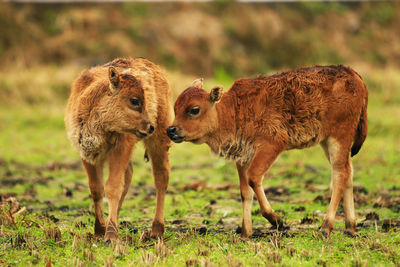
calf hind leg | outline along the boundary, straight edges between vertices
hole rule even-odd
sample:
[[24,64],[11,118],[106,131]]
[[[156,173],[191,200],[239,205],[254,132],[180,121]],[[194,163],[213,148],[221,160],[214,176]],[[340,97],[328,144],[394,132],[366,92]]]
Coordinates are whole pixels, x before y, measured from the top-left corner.
[[133,168],[132,163],[128,163],[128,165],[125,172],[124,179],[124,188],[123,192],[119,201],[118,210],[118,216],[121,209],[122,205],[122,204],[127,193],[129,189],[132,179],[133,172]]
[[326,147],[328,151],[329,157],[332,167],[331,183],[332,190],[331,199],[327,213],[322,223],[321,230],[324,235],[329,236],[332,230],[337,208],[343,196],[344,196],[344,200],[346,223],[346,229],[350,234],[354,234],[355,230],[355,221],[354,208],[352,174],[351,160],[349,154],[349,150],[347,146],[339,143],[333,139],[329,139]]
[[356,228],[356,222],[354,206],[353,187],[353,169],[351,159],[350,157],[349,160],[350,173],[345,185],[343,200],[344,204],[345,219],[346,233],[351,236],[355,236]]

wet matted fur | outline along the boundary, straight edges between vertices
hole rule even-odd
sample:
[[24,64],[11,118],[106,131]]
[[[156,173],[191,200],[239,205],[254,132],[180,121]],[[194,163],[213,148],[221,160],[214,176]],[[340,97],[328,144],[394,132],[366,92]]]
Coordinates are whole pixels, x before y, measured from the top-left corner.
[[227,92],[223,93],[221,87],[215,87],[209,93],[202,88],[202,80],[197,80],[179,95],[175,103],[175,119],[171,127],[167,130],[170,138],[176,142],[187,141],[200,144],[205,143],[209,145],[212,151],[225,158],[234,160],[237,166],[243,203],[243,218],[242,237],[251,236],[251,203],[255,192],[263,214],[274,226],[282,226],[282,220],[272,209],[265,195],[262,185],[263,175],[273,163],[281,152],[292,149],[300,149],[320,144],[332,166],[332,196],[328,211],[322,225],[322,231],[329,235],[332,229],[337,207],[343,196],[345,210],[346,230],[353,235],[355,231],[355,219],[353,198],[352,165],[350,156],[358,153],[367,135],[367,113],[368,91],[360,76],[348,66],[317,66],[302,68],[269,76],[262,76],[251,79],[238,79]]
[[[132,167],[130,159],[134,146],[137,142],[143,140],[148,155],[151,159],[157,194],[157,205],[152,230],[152,236],[162,236],[164,229],[164,198],[168,183],[170,166],[168,156],[170,141],[165,134],[166,129],[172,120],[172,114],[171,93],[166,74],[157,65],[143,58],[132,59],[118,58],[104,65],[91,68],[83,71],[73,84],[67,106],[65,121],[68,136],[73,146],[79,153],[89,178],[89,184],[95,208],[95,235],[100,236],[105,235],[105,241],[116,239],[118,235],[116,225],[119,211],[132,179]],[[104,191],[109,203],[109,219],[105,222],[102,207],[102,202]],[[107,160],[109,168],[109,177],[104,187],[103,176],[103,167]]]

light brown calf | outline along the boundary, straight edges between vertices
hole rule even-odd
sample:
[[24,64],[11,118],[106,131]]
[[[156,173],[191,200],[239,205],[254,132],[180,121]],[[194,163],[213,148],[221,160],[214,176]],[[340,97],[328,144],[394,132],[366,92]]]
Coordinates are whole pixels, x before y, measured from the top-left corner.
[[175,121],[167,130],[168,136],[175,142],[189,141],[198,144],[207,143],[214,152],[221,156],[235,161],[239,175],[243,209],[242,237],[248,238],[252,233],[251,210],[254,192],[258,200],[262,214],[274,226],[282,226],[282,220],[272,209],[265,195],[262,185],[263,175],[284,150],[309,147],[317,144],[321,145],[332,167],[332,196],[328,211],[322,223],[322,232],[328,236],[331,232],[338,204],[343,196],[347,233],[355,235],[355,217],[353,195],[353,173],[350,155],[357,154],[367,135],[367,112],[368,92],[359,75],[350,68],[342,66],[314,66],[271,76],[237,80],[229,91],[223,94],[221,87],[214,87],[209,94],[202,87],[202,80],[197,80],[178,97],[175,104]]
[[[101,66],[94,67],[82,72],[73,85],[67,107],[65,122],[69,138],[75,149],[79,151],[84,166],[89,178],[89,183],[95,211],[95,236],[105,236],[105,241],[113,240],[118,238],[118,225],[117,220],[122,204],[131,182],[133,170],[130,159],[134,146],[138,141],[143,140],[147,153],[151,160],[156,189],[157,206],[152,226],[152,236],[162,236],[164,229],[164,199],[168,183],[170,166],[168,155],[170,141],[165,134],[166,129],[172,120],[171,92],[165,73],[156,65],[145,59],[124,59],[120,58]],[[104,191],[109,205],[109,217],[105,222],[102,207]],[[109,176],[104,189],[103,174],[104,164],[108,159]]]

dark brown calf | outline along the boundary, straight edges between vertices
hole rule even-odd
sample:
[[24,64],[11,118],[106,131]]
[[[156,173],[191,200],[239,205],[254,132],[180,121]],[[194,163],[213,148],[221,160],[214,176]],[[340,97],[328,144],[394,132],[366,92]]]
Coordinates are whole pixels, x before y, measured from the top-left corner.
[[214,152],[221,156],[235,161],[238,170],[243,207],[243,218],[242,237],[248,237],[252,234],[251,211],[254,192],[256,194],[263,216],[276,226],[282,226],[282,220],[272,209],[265,195],[262,185],[263,176],[282,151],[296,148],[300,149],[320,144],[332,166],[332,198],[322,225],[322,231],[329,235],[333,227],[333,223],[338,204],[343,196],[344,201],[346,228],[351,235],[355,234],[355,219],[353,195],[353,172],[350,152],[353,157],[360,149],[366,137],[367,131],[367,111],[368,93],[365,85],[358,74],[350,68],[342,66],[315,66],[277,74],[272,76],[237,80],[228,92],[222,94],[222,87],[214,87],[209,94],[202,87],[202,80],[197,80],[178,97],[175,104],[175,121],[167,130],[168,136],[175,142],[187,141],[199,144],[207,143]]

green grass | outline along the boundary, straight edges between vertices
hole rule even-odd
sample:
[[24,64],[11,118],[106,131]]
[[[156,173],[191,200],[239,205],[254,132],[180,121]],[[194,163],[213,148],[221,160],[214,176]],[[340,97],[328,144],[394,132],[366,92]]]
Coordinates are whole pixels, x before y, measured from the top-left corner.
[[[320,147],[284,152],[265,177],[264,186],[276,186],[283,194],[266,194],[272,205],[291,228],[287,233],[274,232],[267,221],[259,215],[258,204],[254,200],[253,213],[253,225],[255,237],[243,242],[235,231],[241,224],[241,206],[237,175],[234,164],[214,156],[206,145],[176,144],[170,150],[172,168],[165,209],[166,231],[163,242],[155,240],[140,241],[141,234],[150,229],[155,206],[155,196],[150,164],[143,161],[144,148],[139,143],[133,155],[134,175],[131,187],[120,214],[120,232],[121,242],[111,247],[104,245],[102,241],[92,239],[94,216],[85,172],[80,165],[78,155],[71,147],[66,137],[63,121],[64,107],[57,105],[3,105],[0,109],[0,196],[13,195],[28,212],[18,216],[15,222],[0,224],[0,265],[45,265],[50,257],[54,266],[138,265],[193,266],[250,266],[261,265],[298,266],[343,266],[399,266],[400,227],[381,227],[385,219],[399,220],[400,180],[400,109],[398,103],[399,96],[393,84],[392,94],[382,93],[381,88],[370,87],[369,122],[369,135],[361,151],[353,160],[355,172],[354,180],[360,190],[355,193],[357,220],[365,225],[358,227],[358,237],[352,238],[343,235],[344,223],[342,219],[336,221],[334,231],[328,241],[318,236],[318,228],[328,207],[326,197],[330,181],[330,167]],[[364,222],[366,214],[374,211],[381,219],[377,222]],[[227,86],[229,77],[221,72],[219,82]],[[299,224],[305,216],[313,220],[312,224]],[[52,228],[59,229],[59,233],[46,235]],[[343,215],[341,206],[338,212],[338,219]],[[214,81],[207,81],[208,88],[214,85]],[[202,186],[196,187],[195,182],[203,182]]]

